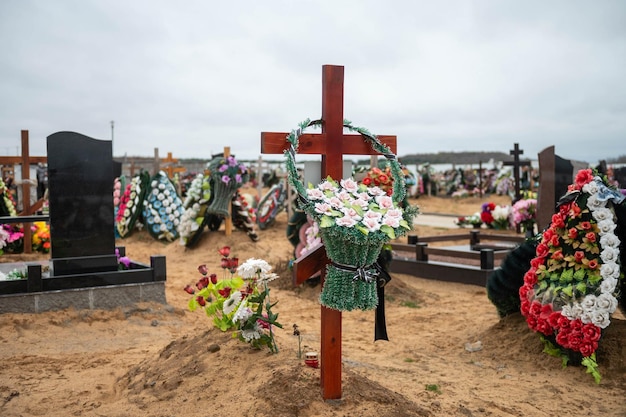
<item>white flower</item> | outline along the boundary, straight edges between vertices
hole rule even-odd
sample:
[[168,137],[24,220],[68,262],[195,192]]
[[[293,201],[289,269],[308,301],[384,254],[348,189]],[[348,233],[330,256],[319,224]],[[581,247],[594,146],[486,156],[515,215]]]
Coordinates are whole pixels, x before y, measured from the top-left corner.
[[598,222],[604,220],[612,220],[613,218],[613,214],[610,209],[606,208],[601,208],[594,210],[592,213],[593,218]]
[[612,314],[616,310],[618,303],[617,299],[613,295],[609,293],[603,293],[598,295],[596,299],[596,306],[601,310],[605,310]]
[[606,206],[606,201],[599,200],[597,194],[593,194],[588,197],[587,202],[587,206],[593,211],[602,208]]
[[400,227],[400,218],[391,216],[385,216],[383,219],[383,224],[384,224],[393,228],[397,228]]
[[374,232],[379,230],[381,226],[378,219],[374,218],[363,218],[361,222],[367,229],[370,232]]
[[160,190],[164,190],[165,188],[165,184],[161,183],[158,185],[158,189]]
[[583,310],[588,311],[593,310],[595,307],[596,296],[591,294],[585,296],[581,303]]
[[600,255],[601,259],[603,263],[618,262],[619,260],[619,250],[615,248],[611,247],[604,247]]
[[394,208],[394,205],[393,200],[390,196],[384,195],[380,195],[375,197],[375,200],[378,205],[381,209],[390,209]]
[[603,329],[607,327],[610,323],[610,315],[608,311],[602,310],[597,310],[592,313],[591,322],[595,325]]
[[355,209],[350,207],[345,207],[340,211],[346,216],[348,216],[352,218],[357,221],[361,220],[361,217]]
[[242,330],[242,336],[246,342],[251,342],[252,340],[259,339],[261,336],[261,330],[257,322],[255,324],[253,329],[248,329]]
[[349,227],[353,227],[356,225],[357,221],[354,219],[348,216],[343,216],[345,217],[337,218],[335,223],[339,226]]
[[242,299],[242,295],[240,291],[236,291],[232,293],[231,293],[228,299],[225,300],[223,306],[223,313],[226,315],[232,313],[241,301]]
[[157,180],[153,180],[151,183],[151,187],[154,188],[156,188],[158,184],[158,181]]
[[618,280],[616,277],[604,277],[604,278],[600,284],[600,291],[603,293],[613,294],[617,286]]
[[332,210],[332,208],[330,204],[325,202],[318,202],[320,203],[315,203],[314,207],[316,212],[322,214],[326,215],[330,215]]
[[606,247],[619,248],[620,242],[619,238],[614,234],[613,233],[609,233],[609,234],[602,235],[600,239],[600,245],[604,248]]
[[238,308],[234,315],[232,320],[234,323],[247,321],[253,314],[252,310],[248,305],[247,301],[244,300],[244,301],[240,303]]
[[612,220],[606,219],[608,220],[603,220],[597,223],[597,225],[600,231],[599,233],[602,234],[612,234],[616,227],[616,225]]
[[328,191],[335,192],[337,189],[337,187],[332,183],[326,180],[319,184],[318,187],[321,191]]
[[567,304],[562,307],[561,314],[571,320],[579,319],[583,312],[583,310],[579,303],[574,302],[570,305]]
[[340,182],[341,187],[343,187],[347,192],[352,193],[356,193],[358,189],[358,183],[352,179],[351,178],[349,179],[342,179]]
[[602,264],[600,267],[600,273],[601,275],[604,279],[609,278],[619,278],[620,274],[620,268],[618,264],[614,262],[609,262]]
[[386,192],[379,187],[376,186],[368,188],[368,193],[373,196],[375,197],[377,196],[381,196],[386,195]]
[[339,209],[343,208],[344,204],[342,200],[341,200],[335,196],[334,196],[329,199],[325,201],[331,205],[332,208]]
[[262,259],[250,258],[238,267],[237,272],[242,278],[247,279],[253,279],[268,274],[272,268],[269,263]]
[[582,191],[593,195],[598,193],[599,189],[598,185],[594,177],[594,181],[592,181],[586,184],[582,187]]

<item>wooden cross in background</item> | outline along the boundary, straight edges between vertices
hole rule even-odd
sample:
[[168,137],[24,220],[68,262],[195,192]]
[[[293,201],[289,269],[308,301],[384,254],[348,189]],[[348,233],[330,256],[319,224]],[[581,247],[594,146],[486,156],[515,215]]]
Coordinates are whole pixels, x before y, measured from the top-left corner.
[[[330,177],[337,180],[343,177],[343,155],[369,155],[376,154],[360,135],[343,133],[343,100],[344,66],[323,65],[322,70],[322,134],[302,134],[299,138],[299,154],[322,154],[322,178]],[[322,395],[325,400],[340,399],[342,394],[341,383],[341,350],[342,312],[321,306],[321,379]],[[318,271],[322,270],[322,286],[325,278],[325,266],[327,261],[324,248],[321,246],[298,260],[294,263],[294,284],[299,285]],[[261,132],[261,154],[281,154],[290,146],[286,139],[288,133]],[[379,140],[390,148],[392,152],[397,153],[396,136],[378,136]]]

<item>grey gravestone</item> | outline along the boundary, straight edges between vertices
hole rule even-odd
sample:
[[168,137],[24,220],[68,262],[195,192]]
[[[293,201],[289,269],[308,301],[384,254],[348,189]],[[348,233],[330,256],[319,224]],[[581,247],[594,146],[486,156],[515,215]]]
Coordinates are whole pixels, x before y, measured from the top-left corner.
[[115,243],[112,186],[113,182],[112,141],[97,140],[74,132],[57,132],[47,137],[47,144],[51,241],[51,254],[54,276],[111,271],[117,270],[117,259],[115,255]]

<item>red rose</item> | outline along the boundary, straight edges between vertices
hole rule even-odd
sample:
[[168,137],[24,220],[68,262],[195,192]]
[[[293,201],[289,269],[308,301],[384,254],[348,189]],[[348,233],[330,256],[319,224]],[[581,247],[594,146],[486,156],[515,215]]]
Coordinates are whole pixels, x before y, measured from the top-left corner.
[[559,331],[559,332],[556,336],[556,342],[560,345],[566,348],[569,348],[569,342],[568,337],[569,333],[565,331]]
[[596,342],[600,339],[601,335],[601,329],[593,324],[592,323],[588,323],[583,326],[582,331],[584,339],[587,342]]
[[598,343],[596,342],[581,342],[578,349],[579,350],[583,357],[588,357],[592,355],[595,351],[597,349]]
[[593,259],[595,260],[590,260],[588,263],[588,268],[592,270],[594,270],[598,268],[598,264],[597,260]]
[[531,268],[530,270],[525,273],[524,278],[524,282],[528,285],[533,286],[537,283],[537,279],[536,270]]
[[568,346],[570,349],[578,351],[582,341],[582,336],[580,332],[571,332],[568,336],[567,341],[568,339]]
[[568,230],[568,238],[573,240],[577,238],[578,234],[578,230],[574,227],[573,227]]
[[481,214],[480,216],[482,221],[487,224],[491,224],[492,223],[494,219],[491,213],[489,212],[481,212]]
[[533,302],[530,307],[530,314],[534,316],[539,316],[541,312],[542,308],[542,304],[541,303],[537,301],[533,301]]
[[551,228],[546,229],[546,230],[543,234],[542,242],[549,242],[550,240],[556,233],[554,229],[550,227]]
[[520,309],[521,313],[525,316],[528,316],[530,307],[530,301],[527,299],[525,298],[521,300]]
[[549,243],[551,246],[555,247],[559,247],[560,245],[560,239],[558,235],[554,235],[551,239]]
[[593,232],[587,232],[585,236],[588,241],[592,243],[595,243],[596,241],[596,234]]
[[574,257],[576,261],[576,262],[580,263],[585,257],[585,255],[584,251],[577,251],[574,253]]
[[562,316],[560,312],[552,312],[549,317],[548,320],[548,321],[552,327],[553,328],[558,328],[559,326],[559,322]]
[[562,251],[563,250],[559,249],[552,254],[551,258],[556,260],[558,261],[563,260],[564,256]]
[[581,228],[584,230],[590,230],[592,227],[591,223],[588,221],[584,221],[580,223]]
[[581,208],[575,203],[577,202],[573,202],[569,213],[570,217],[575,218],[579,217],[581,213]]
[[591,169],[586,169],[582,170],[578,170],[580,171],[576,174],[575,181],[576,187],[578,187],[578,189],[582,189],[583,186],[593,180],[593,176],[592,171]]
[[542,257],[536,257],[531,260],[531,267],[535,269],[535,270],[539,268],[538,267],[544,264],[544,258]]
[[553,213],[551,224],[552,222],[552,227],[557,228],[564,228],[565,226],[565,224],[563,218],[560,214],[556,213],[554,215]]
[[550,325],[548,321],[542,318],[538,318],[537,323],[536,330],[541,333],[547,336],[549,336],[553,334],[553,329]]
[[363,184],[367,186],[370,186],[372,182],[372,179],[369,177],[365,177],[362,181]]
[[537,246],[536,250],[536,254],[538,257],[542,257],[542,258],[548,255],[549,251],[549,246],[543,243],[541,243]]

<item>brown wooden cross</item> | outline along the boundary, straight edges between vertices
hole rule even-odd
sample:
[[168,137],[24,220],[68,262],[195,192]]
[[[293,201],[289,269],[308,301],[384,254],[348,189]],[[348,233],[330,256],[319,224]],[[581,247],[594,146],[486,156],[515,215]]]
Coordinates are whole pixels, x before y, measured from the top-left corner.
[[[322,154],[322,178],[329,176],[334,179],[342,179],[343,155],[369,155],[376,154],[360,135],[343,134],[343,100],[344,66],[323,65],[322,70],[322,134],[302,134],[299,138],[299,154]],[[341,381],[341,354],[342,312],[321,306],[321,381],[322,395],[325,400],[340,399],[342,394]],[[325,278],[325,266],[328,262],[323,245],[294,263],[293,281],[295,285],[299,285],[317,272],[322,270],[322,286]],[[289,144],[286,139],[288,133],[261,132],[261,154],[282,154]],[[396,136],[378,136],[379,140],[388,146],[392,152],[397,153]]]
[[[30,164],[47,163],[47,157],[33,156],[29,155],[29,130],[21,130],[21,156],[13,156],[0,157],[0,165],[10,165],[21,164],[22,186],[22,211],[17,215],[22,216],[29,216],[41,209],[44,199],[40,199],[32,205],[30,201]],[[24,222],[23,226],[24,230],[24,253],[28,254],[32,252],[32,245],[27,243],[31,241],[31,235],[30,222]]]

